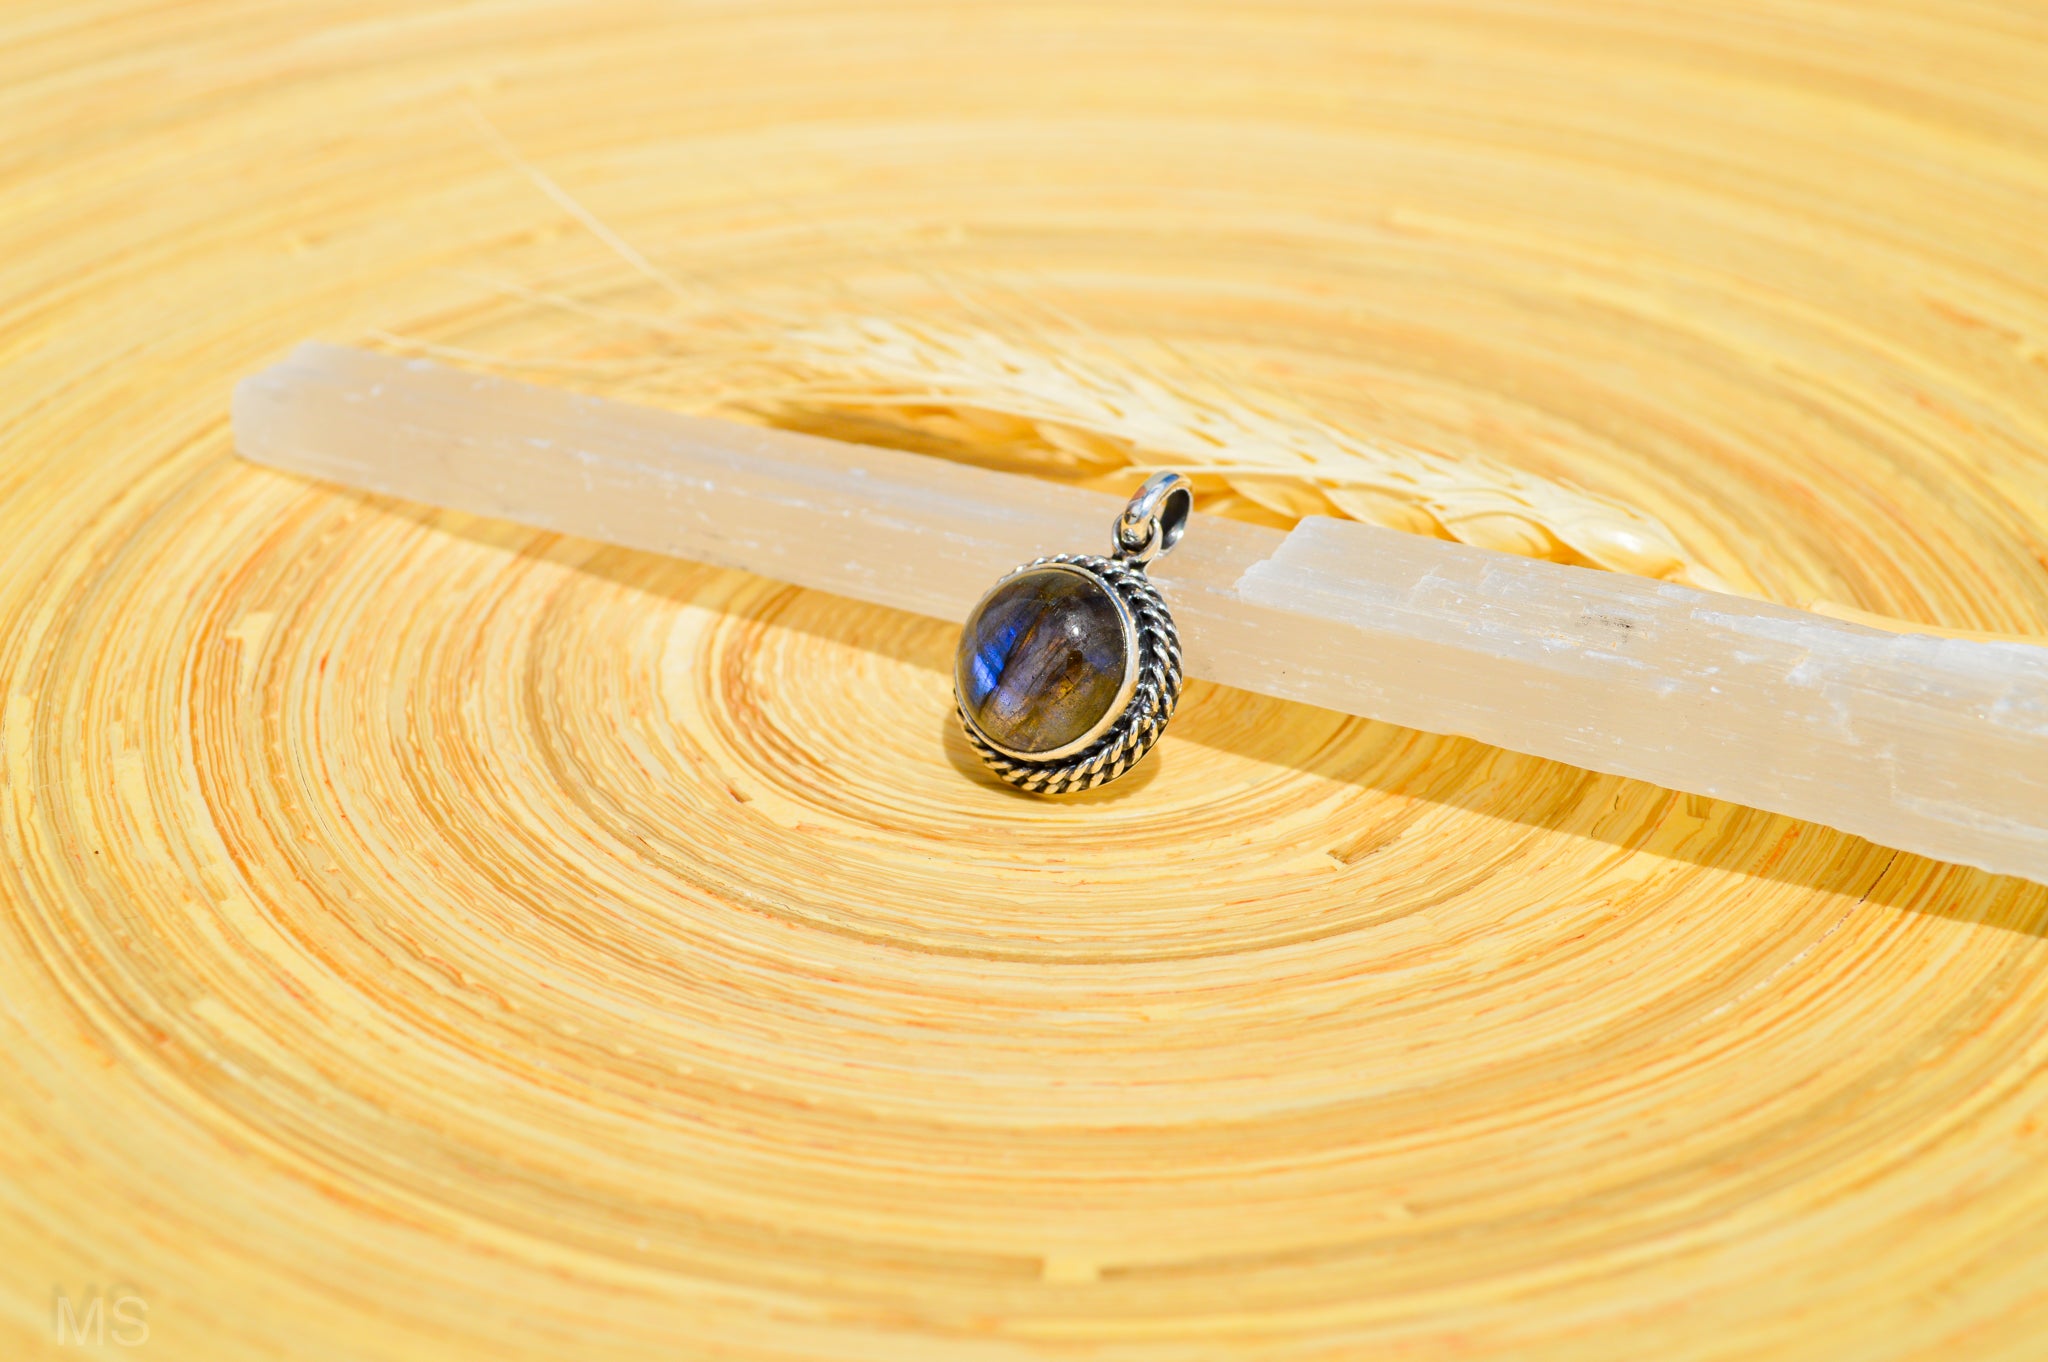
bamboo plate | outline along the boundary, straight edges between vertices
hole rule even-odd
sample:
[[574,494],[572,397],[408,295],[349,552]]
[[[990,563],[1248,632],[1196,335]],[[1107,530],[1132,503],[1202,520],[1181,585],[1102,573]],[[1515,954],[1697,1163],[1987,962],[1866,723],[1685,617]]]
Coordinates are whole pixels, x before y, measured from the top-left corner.
[[1924,861],[1799,823],[1491,750],[1199,685],[1146,768],[1093,797],[1036,803],[989,782],[949,725],[947,628],[726,573],[318,488],[236,463],[225,420],[229,384],[298,340],[397,334],[490,355],[554,356],[558,381],[646,397],[687,366],[670,342],[607,317],[674,302],[505,158],[490,128],[683,288],[954,316],[953,281],[1196,351],[1345,425],[1571,479],[1661,517],[1715,572],[1756,593],[1968,629],[2048,634],[2048,25],[2039,6],[1858,0],[1302,6],[14,5],[0,17],[0,696],[5,698],[0,961],[0,1356],[63,1356],[78,1329],[175,1358],[2039,1358],[2048,1342],[2048,889]]

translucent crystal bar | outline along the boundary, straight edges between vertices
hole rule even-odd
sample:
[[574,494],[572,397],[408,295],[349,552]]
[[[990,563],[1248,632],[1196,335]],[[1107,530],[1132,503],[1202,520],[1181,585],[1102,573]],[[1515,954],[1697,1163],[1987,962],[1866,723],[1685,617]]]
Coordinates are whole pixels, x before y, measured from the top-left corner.
[[1238,584],[1244,604],[1293,613],[1317,638],[1291,675],[1257,688],[1327,704],[1340,693],[1346,709],[1825,823],[1889,845],[2048,882],[2048,647],[1883,632],[1764,603],[1590,569],[1559,566],[1317,517],[1303,522],[1272,557],[1249,568]]
[[[1893,634],[1749,600],[1490,552],[1345,521],[1311,518],[1290,533],[1199,516],[1175,552],[1154,565],[1181,627],[1190,673],[1256,691],[1497,745],[1820,822],[1908,850],[2048,882],[2048,648]],[[309,344],[237,387],[233,417],[239,451],[255,461],[364,489],[757,573],[862,600],[959,621],[997,575],[1041,553],[1106,550],[1119,498],[926,457],[670,413],[347,348]]]

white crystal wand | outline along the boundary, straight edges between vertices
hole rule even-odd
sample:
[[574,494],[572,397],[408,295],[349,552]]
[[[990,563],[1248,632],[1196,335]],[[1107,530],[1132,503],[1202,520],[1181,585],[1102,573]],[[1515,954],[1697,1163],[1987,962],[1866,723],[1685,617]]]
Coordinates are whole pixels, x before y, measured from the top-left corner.
[[[1495,745],[1827,824],[1898,848],[2048,883],[2048,647],[1889,633],[1773,605],[1603,571],[1568,567],[1316,516],[1289,532],[1200,516],[1156,575],[1181,630],[1189,674],[1263,693]],[[1118,498],[933,458],[665,412],[348,348],[311,344],[238,386],[233,404],[236,445],[246,458],[299,474],[608,542],[756,572],[808,587],[958,622],[990,580],[1017,563],[1093,541],[1121,508]]]

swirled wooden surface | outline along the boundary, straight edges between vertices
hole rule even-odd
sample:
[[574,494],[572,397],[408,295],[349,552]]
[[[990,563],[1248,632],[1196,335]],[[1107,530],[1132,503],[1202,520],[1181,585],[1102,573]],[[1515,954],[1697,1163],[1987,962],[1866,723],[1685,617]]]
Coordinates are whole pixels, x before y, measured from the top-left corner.
[[0,695],[5,698],[0,953],[0,1353],[57,1357],[100,1298],[107,1339],[170,1358],[1580,1358],[2038,1358],[2048,1323],[2048,890],[1898,855],[1821,829],[1477,747],[1197,685],[1154,761],[1095,796],[1036,803],[982,777],[948,722],[946,628],[751,579],[308,486],[235,463],[224,418],[229,383],[298,339],[394,332],[484,352],[574,356],[563,380],[638,391],[599,360],[659,349],[602,314],[665,306],[655,286],[509,165],[469,109],[681,284],[815,298],[836,288],[943,313],[963,277],[1099,329],[1197,347],[1348,427],[1570,480],[1654,515],[1745,590],[1961,628],[2048,632],[2048,15],[2037,6],[1858,0],[1328,6],[371,4],[12,6],[0,29]]

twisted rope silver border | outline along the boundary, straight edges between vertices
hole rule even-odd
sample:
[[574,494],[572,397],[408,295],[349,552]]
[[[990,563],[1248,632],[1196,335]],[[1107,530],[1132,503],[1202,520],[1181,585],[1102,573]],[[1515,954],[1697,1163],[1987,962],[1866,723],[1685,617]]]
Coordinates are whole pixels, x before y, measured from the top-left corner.
[[1066,759],[1039,761],[1008,756],[990,746],[956,698],[956,709],[969,742],[996,776],[1018,788],[1037,794],[1063,794],[1088,790],[1118,778],[1136,764],[1156,742],[1176,709],[1183,686],[1182,659],[1177,631],[1162,595],[1140,568],[1121,560],[1090,555],[1053,555],[1034,560],[1016,572],[1059,563],[1081,568],[1104,582],[1129,608],[1135,627],[1139,671],[1135,687],[1119,719],[1094,744]]

